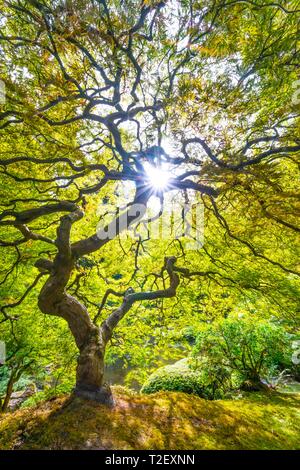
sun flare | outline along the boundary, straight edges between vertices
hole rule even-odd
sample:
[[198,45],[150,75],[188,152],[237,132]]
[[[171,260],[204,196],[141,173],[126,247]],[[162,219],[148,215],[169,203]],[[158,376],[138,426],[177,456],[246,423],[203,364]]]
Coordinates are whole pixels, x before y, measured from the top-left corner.
[[148,182],[153,188],[161,190],[166,189],[168,186],[170,178],[169,172],[161,168],[159,168],[149,164],[145,164],[144,167]]

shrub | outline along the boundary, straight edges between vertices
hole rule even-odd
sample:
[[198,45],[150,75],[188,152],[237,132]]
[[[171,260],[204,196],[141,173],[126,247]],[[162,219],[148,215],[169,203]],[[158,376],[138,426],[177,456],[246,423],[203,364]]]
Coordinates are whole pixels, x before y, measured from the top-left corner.
[[255,318],[233,318],[229,317],[203,326],[201,332],[197,334],[192,357],[161,368],[156,371],[150,376],[141,389],[141,393],[153,393],[159,391],[179,391],[196,395],[208,399],[216,399],[230,396],[235,391],[239,389],[250,391],[257,391],[267,389],[277,383],[276,378],[284,375],[295,377],[300,368],[292,363],[292,342],[295,338],[291,335],[280,325]]
[[[226,388],[221,386],[230,379],[228,371],[224,368],[221,370],[215,371],[219,377],[216,381],[216,376],[204,369],[202,371],[200,367],[194,368],[190,359],[182,359],[174,364],[163,367],[155,371],[146,381],[141,390],[142,393],[149,394],[161,391],[177,391],[197,395],[203,398],[209,399],[222,398],[226,392]],[[229,388],[228,383],[227,388]]]
[[240,379],[242,388],[249,390],[257,390],[266,388],[265,382],[268,377],[273,377],[285,368],[293,368],[292,360],[291,341],[291,337],[282,326],[273,323],[260,320],[256,318],[248,318],[227,318],[206,326],[197,337],[193,353],[196,361],[203,362],[204,358],[209,369],[212,369],[220,367],[229,370],[231,374],[235,373]]

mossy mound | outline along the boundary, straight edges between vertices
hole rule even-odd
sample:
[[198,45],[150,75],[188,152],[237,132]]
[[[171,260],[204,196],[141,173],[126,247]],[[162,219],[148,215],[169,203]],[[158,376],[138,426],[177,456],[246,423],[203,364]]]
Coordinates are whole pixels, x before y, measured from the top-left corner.
[[181,393],[162,392],[151,395],[138,395],[117,386],[114,391],[116,405],[112,410],[96,403],[63,397],[44,402],[33,408],[28,408],[4,415],[0,418],[0,449],[123,449],[128,450],[141,449],[300,449],[300,396],[279,394],[266,395],[255,393],[238,400],[229,400],[207,401],[198,397]]
[[195,371],[191,368],[188,359],[183,359],[173,364],[162,367],[158,369],[148,377],[141,390],[142,393],[147,394],[163,391],[177,391],[197,395],[206,398],[210,398],[206,396],[205,390],[200,370]]
[[158,369],[150,375],[142,387],[141,392],[145,394],[149,394],[161,391],[184,392],[184,393],[193,394],[206,399],[218,399],[228,397],[229,393],[233,391],[233,381],[230,377],[230,374],[225,369],[220,367],[212,372],[204,361],[195,368],[191,359],[186,358],[180,360],[173,364],[162,367]]

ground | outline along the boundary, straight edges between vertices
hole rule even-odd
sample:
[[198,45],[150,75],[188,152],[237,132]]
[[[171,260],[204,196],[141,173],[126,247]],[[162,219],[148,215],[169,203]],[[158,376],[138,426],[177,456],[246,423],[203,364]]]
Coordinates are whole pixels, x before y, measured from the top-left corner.
[[148,449],[156,450],[165,449],[300,449],[300,394],[271,393],[266,395],[255,393],[247,395],[241,399],[209,401],[193,396],[181,393],[160,392],[152,395],[138,395],[118,387],[114,389],[115,407],[110,409],[96,403],[84,401],[78,398],[73,400],[66,396],[49,400],[38,405],[34,408],[27,408],[2,415],[0,419],[0,449],[123,449],[127,450]]

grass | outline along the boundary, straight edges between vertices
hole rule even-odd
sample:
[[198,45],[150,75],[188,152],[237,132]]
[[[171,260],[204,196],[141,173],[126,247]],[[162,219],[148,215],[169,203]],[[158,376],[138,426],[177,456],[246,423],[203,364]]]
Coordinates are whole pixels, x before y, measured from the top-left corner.
[[112,410],[98,404],[77,399],[71,401],[69,397],[61,397],[49,400],[32,408],[27,408],[3,415],[0,419],[0,449],[123,449],[127,450],[144,449],[300,449],[300,394],[280,394],[264,395],[255,393],[238,400],[227,400],[209,401],[193,396],[181,393],[161,392],[151,395],[139,395],[117,386],[114,390],[116,405]]

